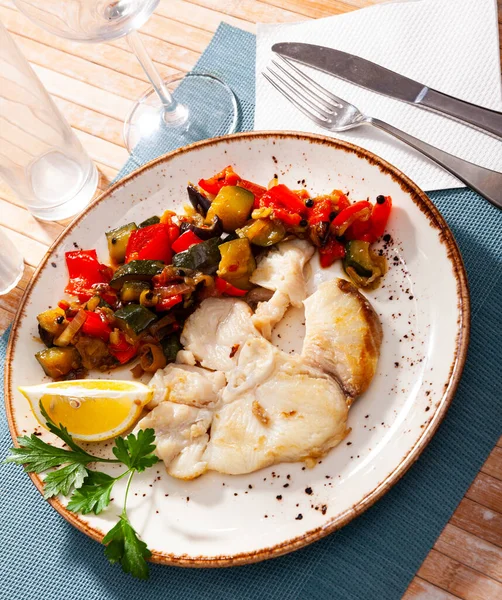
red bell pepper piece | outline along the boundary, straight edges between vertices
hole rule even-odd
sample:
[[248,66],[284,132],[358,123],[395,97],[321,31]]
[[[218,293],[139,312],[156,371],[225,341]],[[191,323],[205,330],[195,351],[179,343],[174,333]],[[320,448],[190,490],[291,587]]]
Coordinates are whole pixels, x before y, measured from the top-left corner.
[[93,287],[97,284],[107,284],[110,280],[112,275],[111,268],[98,262],[96,250],[79,250],[65,253],[66,262],[69,275],[69,281],[65,289],[66,293],[77,296],[82,303],[86,301],[96,293]]
[[138,349],[138,346],[129,344],[126,340],[124,334],[120,331],[120,340],[118,344],[109,344],[108,349],[111,354],[121,363],[119,364],[124,364],[131,360],[137,353]]
[[297,227],[300,223],[302,219],[299,214],[294,214],[282,208],[274,207],[273,210],[272,217],[283,222],[286,226]]
[[267,192],[267,188],[258,184],[256,184],[250,181],[244,180],[239,180],[237,184],[240,187],[242,187],[252,192],[255,196],[255,200],[260,198]]
[[330,238],[324,247],[319,248],[320,258],[320,263],[322,268],[327,268],[331,266],[336,260],[345,256],[345,246],[340,242],[333,237]]
[[105,321],[102,318],[97,312],[85,311],[87,316],[86,320],[83,325],[81,331],[87,336],[101,339],[108,343],[110,334],[112,330],[109,324]]
[[384,233],[390,214],[392,206],[392,200],[390,196],[385,196],[384,202],[376,202],[372,210],[370,219],[371,225],[371,233],[375,240],[381,237]]
[[176,253],[185,251],[192,246],[201,243],[202,241],[192,230],[187,230],[174,242],[172,246],[172,250]]
[[308,210],[303,200],[296,194],[283,184],[280,184],[271,188],[263,195],[261,199],[264,202],[263,206],[268,206],[277,207],[285,209],[291,213],[295,213],[306,217]]
[[343,235],[348,228],[357,220],[368,220],[371,214],[372,204],[367,201],[358,201],[341,211],[331,223],[331,230],[335,236]]
[[199,180],[198,185],[208,193],[215,195],[219,192],[222,187],[230,185],[237,185],[241,178],[236,174],[231,166],[227,166],[227,167],[209,179],[203,179]]
[[174,224],[170,224],[166,226],[170,245],[172,249],[173,242],[174,243],[180,236],[180,229],[178,225]]
[[315,203],[311,210],[309,220],[309,225],[312,226],[320,222],[330,222],[330,216],[333,211],[332,202],[326,198]]
[[170,225],[159,223],[138,229],[132,232],[129,238],[126,251],[126,258],[125,262],[127,263],[133,260],[156,260],[164,262],[166,264],[170,264],[172,257],[171,243],[170,239],[169,230]]
[[215,286],[217,291],[221,294],[225,294],[229,296],[237,297],[241,297],[246,295],[248,291],[237,288],[226,281],[222,278],[217,276],[215,279]]
[[184,297],[180,294],[177,294],[164,299],[160,299],[158,303],[155,306],[156,311],[164,311],[168,310],[177,304],[181,303]]
[[359,240],[373,243],[384,234],[392,206],[392,200],[390,196],[385,196],[383,202],[376,202],[373,208],[369,219],[365,221],[355,220],[345,233],[345,237],[350,240]]
[[333,207],[333,211],[339,213],[350,206],[350,202],[348,198],[344,193],[339,190],[334,190],[331,195],[336,197],[333,202],[334,206]]

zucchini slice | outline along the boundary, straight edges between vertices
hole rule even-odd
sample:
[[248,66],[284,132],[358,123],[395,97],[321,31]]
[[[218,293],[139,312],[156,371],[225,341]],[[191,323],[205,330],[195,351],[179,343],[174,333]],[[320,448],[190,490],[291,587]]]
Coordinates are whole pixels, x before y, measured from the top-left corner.
[[126,281],[150,281],[153,277],[155,275],[161,272],[165,265],[161,261],[143,260],[135,260],[121,266],[116,270],[110,282],[110,286],[114,289],[119,290]]
[[208,240],[192,246],[186,251],[175,254],[172,262],[175,267],[199,271],[206,274],[211,275],[217,271],[220,259],[220,252],[218,247],[221,242],[220,238],[212,238]]
[[133,339],[152,324],[157,318],[155,314],[146,308],[137,304],[130,304],[117,310],[114,315],[117,322],[118,327]]
[[357,240],[353,240],[346,243],[346,254],[343,263],[345,270],[351,266],[359,276],[367,278],[371,277],[373,274],[374,266],[369,249],[369,243],[367,242]]
[[157,216],[152,216],[139,224],[138,228],[142,228],[147,227],[151,225],[160,223],[160,218]]
[[110,257],[114,262],[120,263],[124,262],[125,258],[127,245],[131,234],[137,227],[135,223],[131,223],[107,232],[106,235]]
[[55,379],[63,376],[81,366],[81,358],[76,348],[71,345],[66,347],[53,347],[45,349],[35,354],[36,358],[42,367],[46,375]]

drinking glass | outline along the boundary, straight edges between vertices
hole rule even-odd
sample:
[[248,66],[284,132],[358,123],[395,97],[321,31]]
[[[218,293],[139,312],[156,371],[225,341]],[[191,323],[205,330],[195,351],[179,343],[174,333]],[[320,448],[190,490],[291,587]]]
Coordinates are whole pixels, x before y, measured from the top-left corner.
[[98,177],[96,168],[78,140],[9,34],[0,22],[0,174],[24,203],[33,215],[39,219],[49,221],[69,218],[81,211],[91,200],[97,187]]
[[[181,77],[162,78],[155,67],[142,42],[137,31],[148,19],[158,5],[159,0],[13,0],[19,9],[35,23],[54,34],[76,41],[87,42],[103,42],[126,36],[129,44],[139,61],[152,85],[151,89],[136,101],[124,125],[124,140],[130,153],[140,141],[153,142],[160,133],[167,131],[173,135],[180,146],[199,140],[231,133],[236,129],[238,111],[235,97],[231,89],[221,80],[215,76],[206,74],[191,74]],[[183,94],[183,103],[177,102],[170,91],[178,87],[178,83]],[[211,98],[210,106],[202,100]]]
[[8,236],[0,228],[0,295],[6,294],[12,290],[18,283],[23,275],[24,267],[23,257]]

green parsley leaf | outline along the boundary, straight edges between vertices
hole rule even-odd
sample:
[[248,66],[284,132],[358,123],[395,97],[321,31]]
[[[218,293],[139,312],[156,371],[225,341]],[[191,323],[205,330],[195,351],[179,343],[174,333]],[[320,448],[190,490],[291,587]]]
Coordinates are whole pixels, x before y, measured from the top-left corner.
[[158,457],[153,453],[155,449],[155,434],[152,428],[144,430],[139,430],[137,435],[129,434],[126,438],[120,437],[116,438],[113,452],[117,459],[130,468],[140,472],[153,465],[159,461]]
[[30,472],[39,473],[46,470],[63,464],[72,463],[77,463],[85,466],[96,459],[83,451],[67,450],[48,444],[32,433],[31,437],[23,436],[18,438],[19,448],[11,448],[10,453],[4,461],[25,466],[25,471]]
[[72,487],[77,488],[81,487],[88,472],[86,468],[81,463],[75,462],[77,463],[71,463],[57,470],[50,472],[44,480],[44,498],[47,499],[60,494],[67,496],[72,488]]
[[150,558],[151,553],[144,542],[140,540],[125,515],[121,515],[117,524],[104,537],[103,542],[106,546],[105,551],[105,555],[112,564],[119,562],[121,564],[123,571],[141,579],[147,579],[149,574],[149,568],[146,559]]
[[85,514],[92,512],[99,514],[109,505],[111,492],[116,479],[105,473],[97,471],[89,471],[82,486],[74,491],[67,506],[68,509],[74,512]]

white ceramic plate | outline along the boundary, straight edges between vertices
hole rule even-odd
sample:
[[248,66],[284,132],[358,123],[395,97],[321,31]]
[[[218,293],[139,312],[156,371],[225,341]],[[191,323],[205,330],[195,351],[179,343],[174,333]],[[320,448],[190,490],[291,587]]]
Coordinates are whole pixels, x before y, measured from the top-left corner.
[[[390,269],[381,288],[366,294],[382,319],[384,340],[377,374],[368,391],[354,403],[349,415],[351,434],[313,469],[306,469],[301,463],[282,464],[240,477],[211,473],[189,483],[169,478],[161,464],[134,478],[128,508],[132,523],[152,551],[156,562],[189,566],[220,566],[257,561],[299,548],[341,527],[376,501],[404,474],[432,437],[452,400],[465,359],[469,334],[469,299],[464,267],[450,230],[423,192],[388,163],[355,146],[325,137],[272,132],[241,134],[196,144],[157,159],[115,185],[73,222],[52,247],[32,279],[18,313],[11,338],[6,371],[6,401],[12,438],[37,429],[37,424],[17,386],[40,383],[44,378],[34,355],[42,347],[37,337],[36,315],[59,300],[67,280],[64,253],[75,248],[97,248],[101,260],[108,260],[104,231],[131,221],[138,222],[168,208],[180,210],[186,201],[186,184],[232,164],[242,177],[265,184],[276,174],[293,189],[303,184],[312,193],[324,193],[336,188],[348,191],[352,199],[374,198],[379,194],[392,195],[394,207],[388,228],[392,240],[381,247],[389,259]],[[120,512],[124,488],[117,484],[111,509],[98,516],[76,516],[65,509],[63,500],[54,499],[51,504],[76,527],[100,541]],[[300,350],[303,336],[303,311],[291,310],[275,332],[273,342],[286,351]],[[339,267],[321,271],[315,255],[308,275],[311,292],[319,282],[342,274]],[[131,378],[129,369],[103,376]],[[32,476],[34,483],[41,489],[40,477]],[[52,436],[44,431],[43,440]]]

